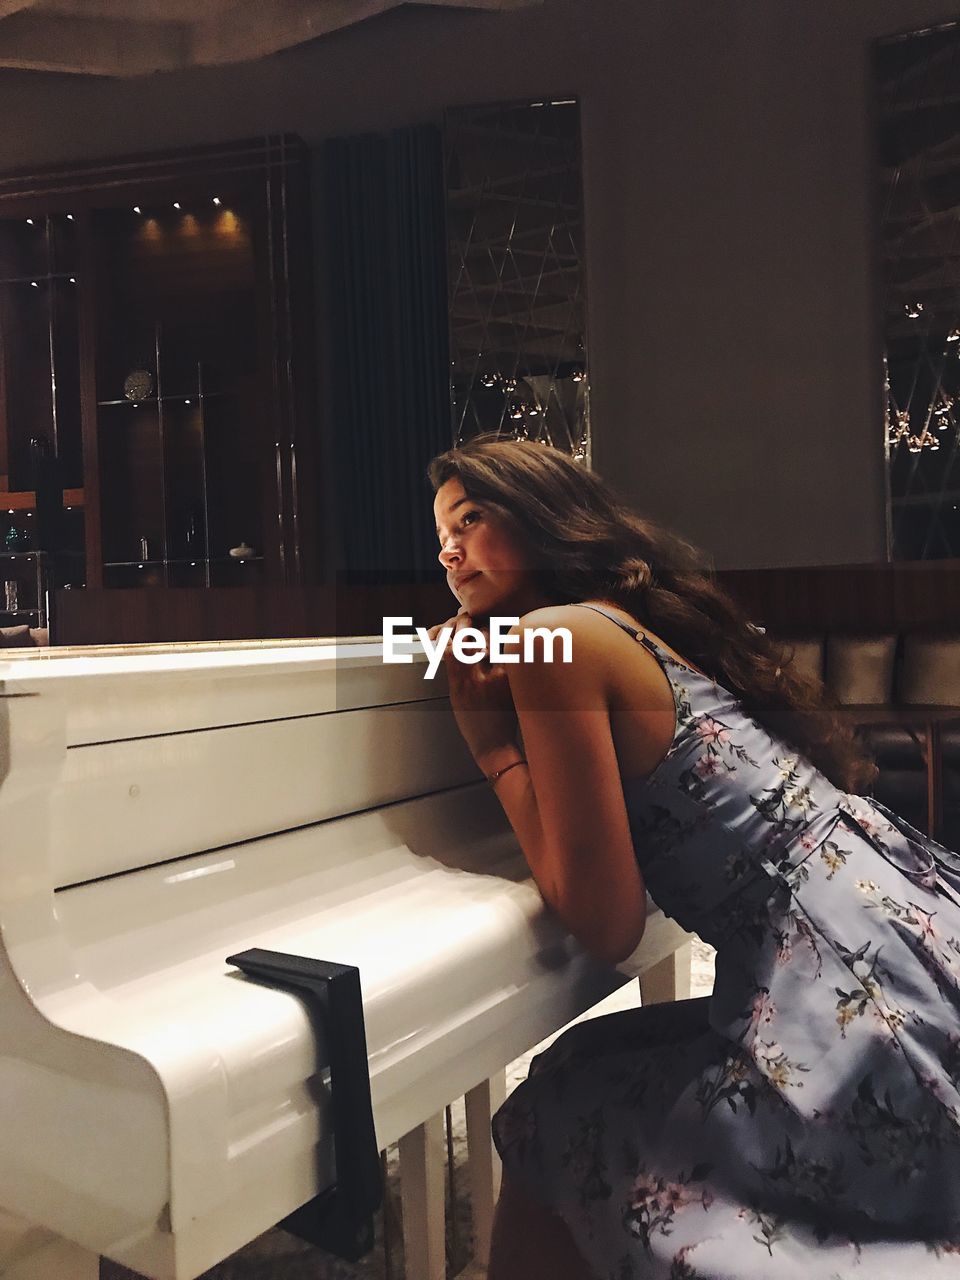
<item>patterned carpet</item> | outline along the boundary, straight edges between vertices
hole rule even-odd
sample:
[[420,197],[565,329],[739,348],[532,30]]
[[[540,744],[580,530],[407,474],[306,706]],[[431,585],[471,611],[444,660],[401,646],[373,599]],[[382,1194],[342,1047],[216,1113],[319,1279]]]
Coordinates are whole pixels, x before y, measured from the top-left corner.
[[[399,1201],[398,1155],[396,1147],[387,1152],[387,1188],[385,1212],[378,1215],[376,1248],[360,1264],[343,1263],[275,1228],[206,1273],[200,1280],[402,1280],[404,1273]],[[465,1124],[462,1101],[452,1106],[452,1122],[456,1213],[447,1217],[447,1251],[448,1277],[461,1273],[473,1255],[467,1187]],[[709,994],[713,984],[713,950],[699,941],[694,943],[692,995]],[[595,1016],[640,1004],[638,985],[632,981],[583,1017]],[[507,1072],[508,1091],[526,1077],[530,1059],[556,1037],[552,1037],[510,1065]],[[104,1268],[101,1280],[120,1280],[124,1271]],[[385,1224],[389,1245],[389,1266],[383,1245]]]

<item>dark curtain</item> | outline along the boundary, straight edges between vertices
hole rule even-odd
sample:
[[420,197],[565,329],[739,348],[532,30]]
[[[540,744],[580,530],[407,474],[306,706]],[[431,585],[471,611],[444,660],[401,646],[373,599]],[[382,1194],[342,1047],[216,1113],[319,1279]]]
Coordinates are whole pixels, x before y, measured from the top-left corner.
[[437,549],[432,512],[432,496],[425,474],[428,461],[452,443],[450,399],[443,168],[440,130],[432,125],[376,136],[332,140],[325,146],[324,163],[331,303],[330,344],[338,512],[345,577],[352,582],[425,581],[437,576]]

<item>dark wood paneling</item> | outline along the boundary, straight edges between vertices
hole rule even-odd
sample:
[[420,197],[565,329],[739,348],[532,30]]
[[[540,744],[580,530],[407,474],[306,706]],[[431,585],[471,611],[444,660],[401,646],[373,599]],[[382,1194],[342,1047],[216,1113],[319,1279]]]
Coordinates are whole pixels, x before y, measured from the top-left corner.
[[262,586],[200,589],[94,589],[58,591],[54,642],[59,645],[80,645],[352,635],[381,635],[385,615],[412,616],[416,625],[433,625],[456,613],[456,603],[443,583],[381,586],[292,588]]
[[[443,582],[339,587],[285,588],[262,586],[210,589],[92,589],[57,592],[57,644],[95,644],[346,635],[380,635],[385,615],[413,616],[414,625],[431,625],[455,614],[457,604]],[[721,572],[717,578],[740,601],[752,619],[778,632],[828,631],[897,631],[919,626],[960,629],[960,561]]]
[[738,599],[753,620],[776,631],[860,630],[865,632],[896,631],[917,627],[960,628],[960,560],[886,564],[757,570],[724,571],[717,574],[719,581]]

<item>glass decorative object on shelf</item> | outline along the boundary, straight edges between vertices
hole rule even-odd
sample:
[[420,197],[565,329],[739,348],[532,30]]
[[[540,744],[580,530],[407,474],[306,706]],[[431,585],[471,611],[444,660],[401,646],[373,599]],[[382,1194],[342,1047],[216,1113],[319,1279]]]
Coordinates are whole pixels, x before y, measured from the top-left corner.
[[18,610],[18,584],[16,580],[8,579],[4,581],[4,607],[6,612],[15,614]]
[[124,397],[134,403],[141,401],[152,395],[154,388],[154,381],[153,374],[147,369],[139,368],[131,371],[124,380],[123,391]]
[[878,41],[873,52],[879,126],[880,209],[884,344],[884,432],[888,483],[890,555],[894,559],[934,559],[960,556],[960,286],[956,275],[957,237],[956,192],[960,183],[960,119],[956,111],[956,87],[960,73],[960,23],[951,23]]
[[26,551],[30,549],[30,539],[28,535],[16,527],[16,525],[11,524],[4,535],[4,548],[9,553],[16,553]]
[[445,113],[445,146],[453,436],[455,444],[489,431],[547,442],[586,462],[589,455],[589,383],[587,375],[585,281],[579,102],[573,99],[453,108]]
[[196,555],[203,552],[203,545],[199,536],[199,528],[203,521],[203,512],[191,511],[184,533],[184,545],[189,555]]

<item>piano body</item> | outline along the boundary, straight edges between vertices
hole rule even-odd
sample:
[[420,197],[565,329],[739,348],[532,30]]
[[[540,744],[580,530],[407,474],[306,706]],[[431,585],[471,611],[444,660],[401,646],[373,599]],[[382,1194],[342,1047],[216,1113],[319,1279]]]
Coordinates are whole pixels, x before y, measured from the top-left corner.
[[443,1177],[439,1127],[445,1104],[466,1095],[478,1254],[486,1249],[498,1171],[488,1132],[507,1063],[638,973],[650,971],[651,997],[672,995],[687,936],[654,909],[642,945],[616,972],[588,958],[543,906],[501,809],[460,740],[442,681],[423,681],[423,654],[410,665],[383,665],[380,638],[32,651],[0,660],[0,1220],[0,1274],[11,1279],[91,1280],[103,1255],[155,1280],[191,1280],[336,1183],[325,1037],[297,995],[247,979],[225,958],[255,947],[359,968],[376,1143],[382,1149],[399,1140],[408,1278],[443,1277]]

